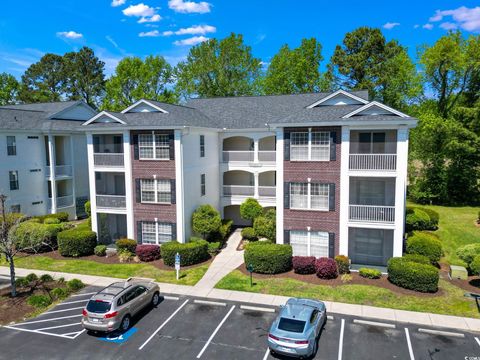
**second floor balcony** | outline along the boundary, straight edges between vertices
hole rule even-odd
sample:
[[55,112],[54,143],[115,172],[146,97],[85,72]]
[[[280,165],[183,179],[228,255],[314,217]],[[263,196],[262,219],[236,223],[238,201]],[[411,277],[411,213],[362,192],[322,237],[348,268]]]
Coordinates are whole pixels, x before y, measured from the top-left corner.
[[222,153],[221,160],[223,163],[248,164],[274,164],[276,161],[275,136],[269,136],[258,139],[254,139],[244,136],[232,136],[224,139],[222,145]]
[[97,209],[105,209],[122,210],[126,209],[126,199],[125,176],[123,173],[105,172],[95,172],[96,202]]
[[100,167],[124,167],[124,160],[123,137],[121,134],[103,134],[101,135],[93,135],[94,153],[94,165]]
[[382,131],[351,131],[350,136],[349,170],[354,171],[396,171],[397,167],[397,156],[396,152],[397,144],[397,130],[384,130]]
[[234,170],[232,171],[225,172],[223,178],[223,196],[228,197],[252,197],[257,199],[268,198],[276,198],[275,171],[268,171],[257,174],[255,174],[245,171]]

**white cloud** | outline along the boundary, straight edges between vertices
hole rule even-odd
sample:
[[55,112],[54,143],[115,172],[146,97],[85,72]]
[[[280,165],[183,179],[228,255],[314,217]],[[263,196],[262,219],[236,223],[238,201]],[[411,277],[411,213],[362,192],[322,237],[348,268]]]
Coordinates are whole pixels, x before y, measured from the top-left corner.
[[420,25],[416,24],[414,26],[415,30],[416,29],[420,27]]
[[162,19],[160,15],[158,14],[156,14],[150,17],[141,17],[138,22],[139,23],[147,23],[158,22]]
[[264,41],[267,36],[266,34],[260,34],[256,36],[256,39],[255,44],[258,44]]
[[198,2],[179,0],[169,0],[168,4],[170,9],[174,10],[175,12],[184,13],[207,13],[211,11],[211,4],[206,2]]
[[426,24],[425,24],[421,27],[428,30],[434,29],[433,28],[434,26],[432,24],[428,23]]
[[131,5],[127,8],[122,11],[125,16],[144,17],[150,17],[154,15],[155,13],[155,9],[149,6],[142,3],[135,5]]
[[160,36],[160,34],[158,30],[151,30],[153,31],[143,32],[139,33],[139,37],[156,37]]
[[400,23],[394,22],[388,22],[383,25],[383,26],[384,29],[388,29],[389,30],[394,28],[395,27],[400,25]]
[[69,39],[73,39],[73,40],[82,38],[83,36],[83,34],[75,32],[76,31],[65,31],[61,32],[58,32],[55,34],[59,37]]
[[209,40],[210,39],[204,36],[194,36],[196,37],[186,38],[188,39],[178,40],[176,41],[172,44],[179,46],[191,46],[196,45],[205,41]]
[[161,34],[164,36],[179,35],[204,35],[208,33],[215,33],[217,29],[213,26],[207,25],[195,25],[188,28],[182,28],[176,31],[165,31]]
[[451,17],[454,22],[446,22],[443,24],[448,24],[441,28],[453,29],[450,24],[454,24],[458,28],[460,28],[466,31],[475,32],[480,32],[480,6],[472,8],[462,6],[458,8],[451,10],[437,10],[433,16],[428,20],[431,22],[436,22],[444,20],[445,17]]
[[444,22],[440,24],[439,27],[445,30],[454,30],[458,28],[457,24],[450,22]]
[[113,7],[117,7],[125,4],[126,0],[112,0],[111,5]]

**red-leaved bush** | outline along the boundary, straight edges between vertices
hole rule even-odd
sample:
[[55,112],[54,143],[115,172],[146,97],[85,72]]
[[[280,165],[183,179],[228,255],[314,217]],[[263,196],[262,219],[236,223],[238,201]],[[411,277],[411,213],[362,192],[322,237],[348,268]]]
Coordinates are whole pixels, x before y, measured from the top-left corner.
[[322,258],[317,259],[315,264],[317,276],[322,279],[333,279],[337,278],[338,274],[338,271],[336,262],[334,259],[325,257],[320,257]]
[[137,245],[136,250],[136,254],[141,261],[146,262],[153,261],[159,259],[161,255],[160,250],[160,246],[156,245]]
[[316,258],[313,256],[294,256],[292,259],[293,268],[295,273],[300,274],[314,274],[316,271],[315,264]]

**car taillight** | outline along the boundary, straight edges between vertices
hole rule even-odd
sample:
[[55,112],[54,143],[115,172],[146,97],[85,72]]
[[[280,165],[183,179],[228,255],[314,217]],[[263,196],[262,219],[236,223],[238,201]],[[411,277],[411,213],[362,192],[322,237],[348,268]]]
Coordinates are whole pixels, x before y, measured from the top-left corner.
[[308,344],[308,340],[298,340],[300,341],[295,341],[295,344]]
[[107,319],[115,317],[118,313],[119,312],[113,311],[115,312],[108,313],[104,315],[104,318]]
[[83,309],[82,311],[82,315],[84,316],[88,316],[88,314],[86,310],[87,309]]
[[277,340],[278,342],[279,338],[275,336],[270,333],[269,333],[268,337],[274,340]]

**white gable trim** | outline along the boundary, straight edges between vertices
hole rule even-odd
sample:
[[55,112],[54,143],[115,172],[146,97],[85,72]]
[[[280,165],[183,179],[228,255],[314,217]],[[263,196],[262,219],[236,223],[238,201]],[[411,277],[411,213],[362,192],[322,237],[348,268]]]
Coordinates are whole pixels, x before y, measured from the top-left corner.
[[101,112],[89,120],[82,124],[82,126],[88,125],[94,122],[98,119],[104,116],[106,116],[110,118],[116,122],[126,125],[126,122],[105,111],[103,111]]
[[366,110],[374,106],[380,107],[381,108],[391,113],[401,117],[409,117],[409,116],[403,113],[388,106],[383,104],[376,101],[372,101],[364,106],[351,112],[351,113],[345,115],[341,118],[349,118]]
[[363,104],[368,104],[368,101],[364,99],[350,93],[343,90],[338,90],[331,94],[307,107],[308,108],[310,109],[315,107],[327,101],[328,100],[333,98],[339,95],[342,95],[353,99]]
[[79,105],[81,105],[86,108],[94,114],[96,113],[96,111],[82,100],[80,100],[74,103],[70,106],[58,112],[51,115],[48,119],[55,119],[59,116],[67,112],[73,108]]
[[133,109],[139,105],[141,104],[145,104],[163,113],[168,113],[167,111],[152,103],[144,99],[141,99],[136,102],[122,111],[120,112],[122,113],[126,113]]

